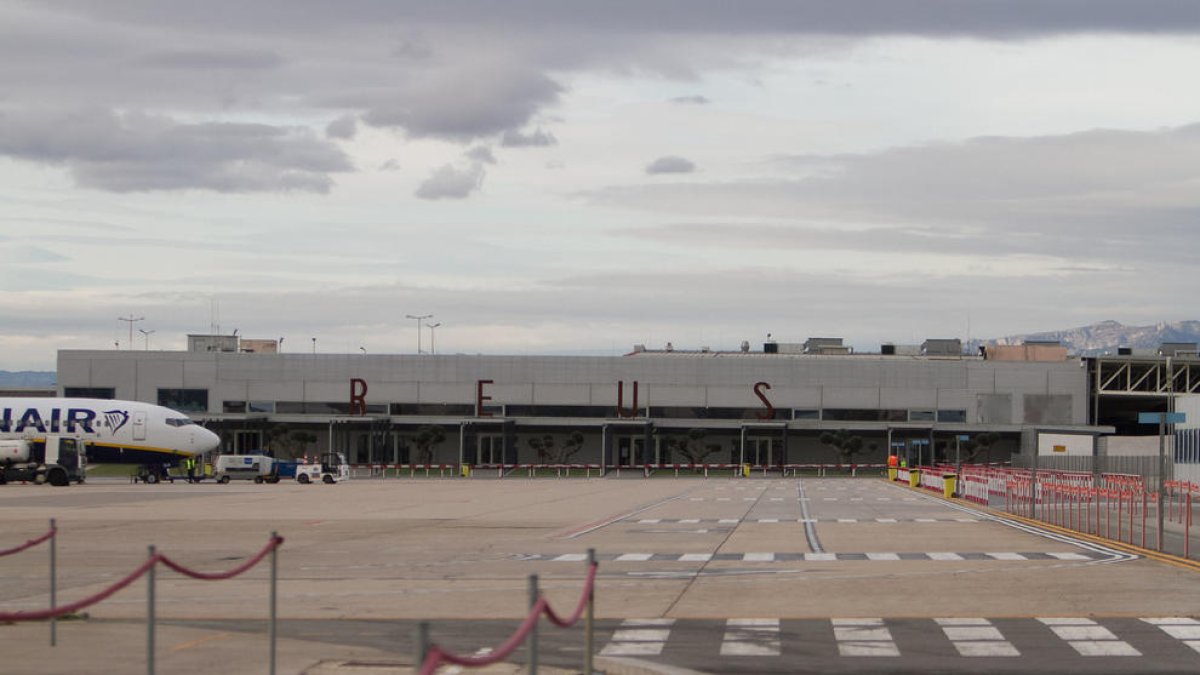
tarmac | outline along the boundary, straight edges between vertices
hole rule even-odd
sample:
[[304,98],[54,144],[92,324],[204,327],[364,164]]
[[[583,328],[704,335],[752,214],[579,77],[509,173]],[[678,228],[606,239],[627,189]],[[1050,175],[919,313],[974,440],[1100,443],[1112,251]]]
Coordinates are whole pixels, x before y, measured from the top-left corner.
[[[411,673],[413,621],[432,620],[435,641],[468,655],[497,644],[481,641],[480,620],[514,628],[528,605],[528,576],[537,573],[540,587],[557,611],[568,614],[578,601],[587,567],[579,559],[590,547],[601,556],[594,613],[611,627],[632,617],[711,621],[740,617],[773,617],[791,620],[866,617],[1188,616],[1200,605],[1200,577],[1192,570],[1113,552],[1095,552],[966,511],[877,479],[688,478],[640,480],[575,479],[405,479],[354,480],[338,485],[171,484],[154,485],[95,482],[66,488],[14,484],[0,489],[0,547],[6,548],[46,532],[49,517],[57,518],[58,602],[62,604],[96,593],[144,562],[149,544],[186,565],[212,573],[236,566],[261,549],[274,531],[286,539],[278,556],[278,616],[284,622],[309,622],[311,631],[282,631],[276,648],[277,673]],[[270,660],[265,625],[269,607],[269,565],[263,564],[230,581],[194,581],[160,568],[156,582],[155,664],[159,673],[265,673]],[[147,584],[141,580],[86,611],[88,619],[58,622],[58,647],[49,647],[47,623],[2,624],[4,673],[126,673],[147,671]],[[0,612],[48,607],[48,550],[45,545],[0,560]],[[721,661],[683,656],[674,659],[602,658],[596,666],[607,673],[725,672]],[[549,649],[541,673],[580,672],[579,631],[552,638],[558,629],[541,622]],[[374,621],[396,635],[339,637],[338,626]],[[478,673],[522,672],[521,650],[506,663]]]

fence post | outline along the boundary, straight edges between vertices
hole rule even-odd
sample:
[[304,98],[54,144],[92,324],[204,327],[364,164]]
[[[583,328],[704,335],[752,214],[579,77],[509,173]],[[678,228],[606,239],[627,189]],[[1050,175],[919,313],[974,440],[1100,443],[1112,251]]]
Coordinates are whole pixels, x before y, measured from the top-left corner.
[[[533,625],[529,638],[528,651],[529,649],[528,668],[529,675],[536,675],[538,666],[538,625],[540,622],[540,615]],[[528,577],[529,600],[529,605],[531,610],[535,608],[539,600],[538,581],[538,575],[532,574]]]
[[[148,607],[147,630],[147,671],[149,675],[154,675],[155,670],[155,575],[157,564],[153,563],[148,569],[148,582],[147,603]],[[149,545],[148,550],[149,558],[153,561],[156,556],[156,550],[154,545]]]
[[[594,584],[588,591],[585,620],[584,670],[583,675],[593,675],[594,625]],[[595,548],[588,548],[587,553],[588,574],[596,564]]]
[[420,621],[417,625],[416,646],[417,644],[417,658],[414,664],[414,671],[419,672],[423,665],[428,655],[430,640],[429,636],[430,632],[430,621]]
[[[57,536],[56,519],[51,518],[50,521],[50,528],[51,532],[49,552],[50,560],[50,609],[53,611],[56,607],[56,546]],[[56,646],[56,619],[52,617],[50,620],[50,646]]]
[[275,675],[276,671],[277,639],[277,615],[278,549],[277,541],[278,536],[276,531],[271,531],[271,540],[274,545],[271,551],[270,558],[269,627],[269,675]]

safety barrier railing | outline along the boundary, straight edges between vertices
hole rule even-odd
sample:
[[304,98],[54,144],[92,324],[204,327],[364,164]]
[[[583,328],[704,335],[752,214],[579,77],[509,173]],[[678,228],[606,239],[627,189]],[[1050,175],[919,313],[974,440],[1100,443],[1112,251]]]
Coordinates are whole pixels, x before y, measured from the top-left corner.
[[[57,530],[56,519],[50,519],[48,531],[42,535],[28,540],[23,544],[5,549],[0,549],[0,557],[10,556],[28,550],[45,542],[49,541],[49,592],[51,609],[55,608],[57,589],[57,555],[56,551],[57,537]],[[56,617],[51,617],[49,621],[49,643],[52,647],[57,645],[57,626]]]
[[421,622],[418,627],[417,643],[418,647],[417,661],[420,675],[431,675],[442,663],[473,668],[485,667],[503,661],[519,647],[528,640],[528,672],[536,675],[538,664],[538,623],[544,614],[551,623],[561,628],[573,627],[585,614],[583,673],[593,673],[594,633],[594,586],[598,567],[594,549],[588,549],[586,559],[588,570],[580,599],[573,613],[567,618],[559,617],[539,590],[537,575],[529,575],[529,588],[530,610],[515,632],[503,643],[482,656],[463,656],[454,654],[429,641],[430,622]]
[[[284,540],[273,531],[268,543],[258,552],[244,563],[230,570],[214,573],[198,571],[184,565],[157,551],[154,545],[148,546],[148,559],[121,579],[91,596],[63,605],[56,605],[54,557],[51,558],[51,582],[50,605],[47,609],[27,611],[0,611],[0,624],[7,623],[50,620],[52,628],[54,620],[74,613],[105,600],[143,576],[147,576],[147,672],[152,675],[155,671],[156,591],[156,568],[160,564],[182,575],[199,580],[222,580],[234,578],[254,567],[270,554],[271,560],[269,603],[269,674],[274,675],[276,670],[277,614],[277,586],[278,576],[277,553]],[[20,551],[47,540],[54,542],[57,538],[57,529],[52,519],[50,532],[11,551]],[[53,629],[51,645],[55,645]]]
[[784,477],[811,474],[821,477],[831,475],[849,475],[856,478],[861,472],[882,472],[888,465],[881,463],[823,463],[756,464],[718,463],[660,463],[612,465],[581,463],[506,463],[452,464],[448,463],[408,464],[384,464],[366,463],[350,465],[352,477],[386,478],[390,477],[432,477],[449,478],[493,475],[498,478],[551,476],[564,478],[577,477],[589,478],[610,475],[618,477],[629,472],[648,477],[669,473],[677,477],[702,475],[707,478],[715,474],[733,477],[747,477],[757,474],[766,476],[776,473]]

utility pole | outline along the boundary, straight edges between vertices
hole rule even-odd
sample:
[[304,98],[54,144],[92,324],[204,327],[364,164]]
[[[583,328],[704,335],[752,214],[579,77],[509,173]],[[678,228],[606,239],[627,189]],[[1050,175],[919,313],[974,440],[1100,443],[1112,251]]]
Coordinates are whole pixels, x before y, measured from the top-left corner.
[[413,315],[409,314],[405,318],[417,320],[417,338],[418,336],[417,353],[419,354],[423,353],[422,348],[421,336],[422,330],[422,321],[425,319],[432,318],[433,315]]
[[132,313],[127,317],[118,317],[117,320],[127,322],[129,330],[129,339],[127,343],[127,348],[132,350],[132,336],[134,323],[143,321],[145,317],[135,317]]

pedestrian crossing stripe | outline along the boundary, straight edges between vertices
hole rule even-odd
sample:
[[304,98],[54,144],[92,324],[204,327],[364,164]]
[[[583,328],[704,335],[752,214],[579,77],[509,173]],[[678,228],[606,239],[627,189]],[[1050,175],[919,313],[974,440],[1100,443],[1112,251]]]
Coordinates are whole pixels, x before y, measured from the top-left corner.
[[[907,630],[908,641],[913,641],[913,635],[920,635],[922,640],[943,638],[952,644],[960,657],[969,658],[1021,657],[1021,652],[989,618],[952,617],[931,619],[835,618],[823,620],[785,620],[794,624],[828,622],[838,656],[852,658],[900,657],[902,650],[888,624],[932,621],[936,630]],[[1098,621],[1088,618],[1034,618],[1006,619],[1005,624],[1029,641],[1030,633],[1013,622],[1034,622],[1050,635],[1067,644],[1081,657],[1144,657],[1143,653]],[[603,656],[661,656],[672,636],[695,629],[702,621],[650,618],[623,620],[599,654]],[[719,655],[730,658],[783,656],[787,652],[782,625],[785,621],[778,618],[732,618],[725,620]],[[1147,617],[1138,620],[1160,629],[1166,636],[1200,653],[1200,620],[1189,617]],[[930,648],[926,642],[905,648],[928,652]],[[811,649],[811,637],[803,641]]]
[[[672,553],[633,552],[621,553],[596,553],[597,561],[628,562],[707,562],[726,561],[749,562],[822,562],[845,561],[1090,561],[1105,560],[1111,557],[1104,553],[1084,550],[1079,552],[853,552],[823,553],[799,552]],[[578,562],[585,560],[586,555],[577,553],[560,554],[517,554],[514,558],[527,561]]]

